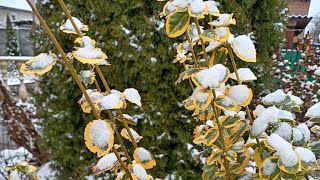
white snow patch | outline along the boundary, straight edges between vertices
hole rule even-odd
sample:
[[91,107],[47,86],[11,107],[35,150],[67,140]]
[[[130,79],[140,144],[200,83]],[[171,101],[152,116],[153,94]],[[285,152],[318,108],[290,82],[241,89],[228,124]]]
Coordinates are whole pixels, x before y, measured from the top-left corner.
[[101,110],[115,109],[118,108],[119,104],[121,100],[119,95],[115,94],[110,94],[106,96],[103,96],[100,100],[100,106],[102,107]]
[[90,129],[90,137],[94,145],[95,145],[101,148],[102,149],[107,149],[109,140],[111,137],[110,131],[108,127],[104,121],[102,120],[97,120],[95,121],[94,121]]
[[281,137],[288,141],[290,141],[292,136],[292,127],[286,122],[282,122],[276,129],[274,132],[274,133],[279,135]]
[[232,42],[232,46],[234,50],[238,56],[241,56],[241,59],[244,58],[252,60],[255,60],[256,58],[256,50],[254,45],[252,41],[248,36],[244,35],[239,35],[241,36],[237,36]]
[[96,166],[99,170],[104,171],[102,170],[107,170],[115,166],[118,161],[118,160],[115,154],[114,153],[110,153],[104,156],[100,159],[99,160]]
[[268,159],[269,160],[265,160],[262,170],[264,176],[268,176],[272,174],[276,169],[277,168],[277,164]]
[[307,117],[320,117],[320,103],[318,103],[314,105],[308,109],[306,114],[304,115]]
[[200,83],[203,88],[217,88],[222,81],[224,80],[227,75],[228,70],[224,65],[220,64],[216,64],[208,69],[202,70],[197,73],[195,77],[198,82]]
[[300,159],[304,162],[308,163],[309,162],[316,162],[316,158],[314,153],[310,150],[306,148],[301,147],[297,147],[295,150],[295,151],[300,157]]
[[123,92],[125,99],[126,99],[131,102],[139,106],[140,108],[142,104],[141,103],[141,98],[139,93],[136,89],[132,88],[128,88],[127,90],[126,88],[124,92]]
[[310,134],[311,134],[309,129],[307,125],[304,123],[300,123],[302,124],[299,124],[296,128],[300,130],[302,133],[305,139],[304,139],[306,142],[310,140]]
[[[70,20],[68,18],[67,20],[64,27],[66,27],[64,28],[71,31],[75,31],[75,30]],[[81,21],[77,18],[76,17],[72,17],[73,20],[76,25],[76,27],[80,30],[82,29],[83,25]]]
[[192,0],[192,2],[190,4],[191,12],[195,14],[199,14],[206,9],[204,8],[206,7],[204,2],[202,1],[204,0]]
[[[249,81],[256,80],[257,78],[251,70],[252,69],[246,68],[239,68],[238,71],[238,73],[240,81]],[[237,78],[235,72],[234,72],[230,74],[230,78],[236,80],[237,80]]]
[[236,86],[232,86],[229,90],[228,96],[232,99],[238,104],[236,105],[240,105],[246,102],[248,99],[251,93],[251,90],[245,85],[234,85]]
[[263,103],[266,104],[278,103],[282,102],[287,98],[287,94],[286,94],[280,89],[279,89],[274,92],[270,94],[269,94],[262,98]]
[[136,164],[133,165],[132,170],[134,175],[140,180],[146,180],[148,179],[148,175],[146,171],[141,165],[136,163]]

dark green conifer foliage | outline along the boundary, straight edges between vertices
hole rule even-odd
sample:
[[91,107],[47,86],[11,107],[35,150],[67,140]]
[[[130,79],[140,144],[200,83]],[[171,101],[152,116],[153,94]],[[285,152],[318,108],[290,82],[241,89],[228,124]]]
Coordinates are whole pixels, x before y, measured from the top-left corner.
[[[177,87],[173,84],[183,68],[171,63],[177,51],[173,45],[175,41],[166,36],[158,15],[165,3],[152,0],[112,0],[92,0],[88,1],[78,0],[65,0],[72,14],[90,27],[87,35],[98,41],[96,45],[108,54],[108,60],[112,66],[102,68],[110,87],[122,91],[130,86],[137,89],[142,97],[143,109],[132,108],[132,106],[123,112],[132,115],[136,114],[139,121],[137,127],[133,127],[140,135],[144,136],[139,145],[150,150],[156,158],[157,166],[152,170],[148,172],[155,177],[163,178],[169,174],[173,174],[184,179],[200,179],[202,171],[200,162],[193,160],[187,148],[187,143],[192,144],[192,133],[196,123],[192,119],[186,110],[180,104],[191,92],[187,80]],[[61,66],[57,66],[41,78],[40,89],[36,97],[39,115],[44,119],[44,136],[43,147],[48,150],[52,159],[56,161],[61,173],[61,180],[67,177],[80,178],[89,175],[92,165],[97,160],[85,147],[83,139],[83,133],[86,123],[94,117],[83,113],[77,103],[81,94],[68,72]],[[238,32],[248,33],[254,30],[259,34],[261,25],[255,23],[265,22],[254,17],[258,10],[255,5],[261,1],[246,0],[242,1],[227,0],[220,3],[224,12],[235,12],[239,27]],[[37,5],[41,13],[65,50],[72,51],[73,41],[76,36],[65,34],[59,31],[59,27],[66,19],[56,1],[40,1]],[[33,35],[35,41],[36,53],[51,51],[57,52],[42,29],[37,28]],[[76,62],[75,63],[78,70],[85,67]],[[266,43],[259,40],[256,33],[257,43]],[[131,143],[127,143],[127,147],[131,147]],[[271,19],[270,23],[278,22]],[[266,2],[269,0],[260,0]]]
[[5,51],[5,55],[10,56],[15,56],[19,55],[19,52],[17,38],[15,34],[15,32],[13,28],[12,23],[8,15],[7,14],[6,23],[6,38]]

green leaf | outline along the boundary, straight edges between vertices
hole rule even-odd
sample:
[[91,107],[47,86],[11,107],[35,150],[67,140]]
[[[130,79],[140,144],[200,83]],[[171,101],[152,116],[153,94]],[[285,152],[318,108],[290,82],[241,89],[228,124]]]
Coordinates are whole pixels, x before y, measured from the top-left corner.
[[217,177],[216,178],[215,174],[217,171],[217,166],[213,165],[204,165],[202,169],[203,169],[202,178],[204,180],[221,179]]
[[219,136],[219,131],[217,129],[213,128],[210,129],[206,132],[204,136],[205,136],[205,142],[208,146],[212,144],[216,141]]
[[234,126],[235,126],[235,125],[238,121],[239,119],[240,121],[240,116],[238,115],[234,115],[236,116],[224,116],[222,120],[221,119],[222,123],[221,124],[223,128],[230,128]]
[[309,148],[310,147],[312,152],[316,155],[317,159],[319,159],[320,157],[320,140],[313,142],[309,144]]
[[232,111],[234,111],[237,107],[236,102],[227,96],[223,95],[221,95],[217,97],[214,101],[214,102],[216,105],[218,107],[223,110]]
[[299,105],[294,105],[296,106],[292,106],[292,110],[295,112],[300,113],[302,112]]
[[211,29],[208,29],[204,31],[200,36],[204,41],[209,41],[209,42],[217,40],[219,38],[215,30]]
[[231,137],[232,142],[234,142],[238,139],[242,137],[242,136],[247,130],[249,125],[247,125],[249,124],[244,121],[246,120],[241,120],[241,122],[239,126],[237,131],[235,132],[237,133],[232,134]]
[[315,116],[317,117],[313,117],[309,119],[311,122],[316,123],[320,123],[320,116]]
[[183,34],[187,29],[190,21],[190,17],[187,11],[179,12],[180,11],[175,11],[167,17],[166,24],[166,31],[168,36],[172,38],[177,37]]
[[175,84],[178,84],[183,80],[190,78],[192,74],[199,72],[201,69],[197,68],[190,68],[184,71],[185,72],[180,73],[179,77],[176,81]]
[[213,150],[211,154],[207,159],[206,163],[209,165],[211,165],[215,163],[216,161],[220,161],[221,160],[220,158],[223,152],[222,150]]
[[236,161],[237,157],[237,153],[235,151],[231,150],[229,150],[228,152],[227,150],[226,157],[229,161]]

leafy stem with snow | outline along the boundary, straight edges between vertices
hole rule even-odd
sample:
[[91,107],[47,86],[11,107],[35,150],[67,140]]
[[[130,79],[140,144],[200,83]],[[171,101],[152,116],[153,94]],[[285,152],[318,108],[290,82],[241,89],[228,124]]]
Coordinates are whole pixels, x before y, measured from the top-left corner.
[[[150,169],[156,165],[156,163],[151,153],[143,147],[138,147],[137,143],[143,138],[137,132],[130,128],[128,124],[136,125],[136,121],[129,115],[122,113],[121,109],[125,109],[128,101],[141,107],[141,98],[138,91],[133,88],[126,89],[122,92],[115,90],[111,90],[99,66],[106,66],[111,65],[106,61],[107,55],[101,49],[96,47],[96,42],[88,36],[84,36],[84,32],[89,31],[88,26],[83,24],[79,19],[72,17],[63,0],[59,0],[60,6],[69,19],[60,28],[61,31],[70,34],[74,34],[78,36],[75,40],[75,50],[66,54],[37,10],[30,0],[27,0],[33,11],[48,34],[61,56],[62,60],[56,55],[52,53],[47,54],[43,53],[30,60],[21,66],[21,72],[27,74],[36,74],[41,75],[50,71],[57,62],[61,62],[66,65],[73,78],[77,83],[83,95],[79,102],[84,113],[93,113],[96,119],[88,123],[85,129],[84,136],[86,146],[91,152],[96,153],[98,157],[102,157],[93,168],[93,173],[97,175],[113,169],[117,175],[117,179],[154,179],[146,173],[146,169]],[[134,149],[133,158],[130,157],[128,151],[125,147],[121,136],[126,139],[132,142]],[[74,61],[86,64],[89,69],[83,69],[78,75],[73,66]],[[100,86],[96,78],[95,71],[101,80],[106,91],[102,92]],[[125,128],[119,134],[116,123],[118,119]],[[94,83],[97,89],[87,89],[84,87]],[[106,112],[110,120],[103,118],[102,112]],[[114,144],[114,132],[120,145]]]
[[[249,68],[237,68],[236,63],[238,59],[247,62],[256,62],[256,52],[255,47],[251,39],[245,35],[234,36],[230,31],[229,26],[237,24],[232,14],[224,14],[219,12],[218,5],[215,1],[192,0],[174,0],[166,2],[161,15],[166,17],[166,32],[169,37],[174,38],[185,34],[187,40],[177,45],[177,54],[173,62],[179,62],[185,67],[185,71],[180,74],[176,84],[188,79],[191,85],[193,92],[191,96],[183,101],[186,109],[194,112],[193,116],[199,124],[194,131],[194,143],[206,149],[197,156],[204,162],[202,178],[206,180],[213,179],[252,179],[256,178],[265,179],[292,178],[306,179],[317,167],[315,155],[307,148],[308,142],[308,128],[301,124],[295,128],[294,114],[290,111],[282,110],[283,105],[293,110],[300,107],[300,98],[289,94],[278,96],[278,92],[264,97],[264,104],[272,107],[264,108],[261,104],[252,114],[248,107],[253,97],[252,89],[242,84],[258,79]],[[292,134],[285,136],[287,132],[299,131],[306,141],[300,144],[295,144],[293,140],[296,137]],[[232,74],[225,65],[232,66],[234,71]],[[209,19],[209,26],[205,24],[205,18]],[[275,141],[281,142],[280,146],[274,145]],[[237,86],[234,81],[227,81],[231,79],[236,80]],[[283,152],[291,151],[287,154]],[[212,16],[216,17],[213,21]],[[227,62],[229,58],[231,63]]]

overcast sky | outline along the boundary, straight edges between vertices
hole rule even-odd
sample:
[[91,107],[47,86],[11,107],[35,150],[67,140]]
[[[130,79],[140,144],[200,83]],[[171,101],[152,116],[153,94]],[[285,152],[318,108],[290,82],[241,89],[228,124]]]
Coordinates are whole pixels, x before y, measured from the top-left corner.
[[[319,13],[320,13],[320,0],[311,0],[310,9],[309,7],[309,12],[308,16],[311,16],[312,17]],[[306,33],[311,25],[312,27],[312,21],[311,21],[306,28],[306,32],[305,30]]]

